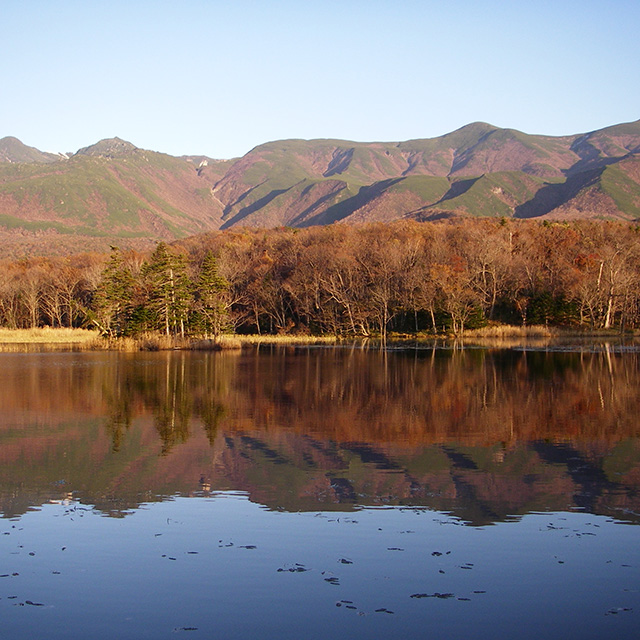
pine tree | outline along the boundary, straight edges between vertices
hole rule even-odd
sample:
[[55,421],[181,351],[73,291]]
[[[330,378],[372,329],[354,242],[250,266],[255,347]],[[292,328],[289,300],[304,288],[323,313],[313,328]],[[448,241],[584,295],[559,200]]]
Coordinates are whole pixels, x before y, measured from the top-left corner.
[[165,243],[159,243],[149,260],[142,268],[142,275],[147,287],[147,305],[154,318],[156,328],[161,330],[168,335],[172,334],[184,336],[191,298],[191,283],[187,274],[185,257],[171,252]]
[[117,247],[113,247],[110,259],[104,270],[94,298],[94,306],[95,314],[92,320],[104,336],[117,337],[127,334],[128,322],[133,306],[134,281],[130,270],[126,264],[121,252]]
[[229,284],[218,272],[217,260],[210,250],[206,255],[202,263],[196,286],[196,312],[206,338],[210,335],[216,337],[228,326],[229,317],[227,300],[229,288]]

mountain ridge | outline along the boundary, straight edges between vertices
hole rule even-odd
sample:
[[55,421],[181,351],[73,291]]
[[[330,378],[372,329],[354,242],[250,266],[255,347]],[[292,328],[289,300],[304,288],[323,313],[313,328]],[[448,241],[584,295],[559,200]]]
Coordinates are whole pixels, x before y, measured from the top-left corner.
[[103,139],[70,155],[42,153],[12,137],[0,138],[0,238],[7,242],[38,238],[44,247],[52,238],[69,246],[101,237],[102,242],[151,246],[157,240],[170,240],[205,231],[238,227],[304,226],[404,219],[426,220],[462,216],[487,216],[558,219],[579,217],[635,220],[640,218],[640,119],[585,133],[562,136],[533,135],[476,121],[442,136],[396,142],[362,142],[334,139],[286,139],[260,144],[239,159],[217,160],[200,155],[177,157],[140,148],[117,137]]

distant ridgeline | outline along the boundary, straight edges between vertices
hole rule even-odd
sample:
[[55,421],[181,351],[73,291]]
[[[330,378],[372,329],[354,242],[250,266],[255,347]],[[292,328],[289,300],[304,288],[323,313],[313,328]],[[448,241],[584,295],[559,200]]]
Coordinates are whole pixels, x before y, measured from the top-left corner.
[[239,159],[221,161],[201,156],[176,157],[140,149],[118,138],[104,140],[71,154],[46,154],[11,137],[0,139],[0,236],[5,256],[41,255],[86,250],[106,251],[111,243],[122,247],[151,248],[158,240],[170,241],[203,232],[241,227],[307,227],[335,223],[390,222],[398,219],[424,221],[468,216],[529,219],[614,219],[632,222],[640,217],[640,120],[584,134],[555,137],[528,134],[483,123],[474,123],[441,137],[395,143],[362,143],[337,140],[286,140],[260,145]]

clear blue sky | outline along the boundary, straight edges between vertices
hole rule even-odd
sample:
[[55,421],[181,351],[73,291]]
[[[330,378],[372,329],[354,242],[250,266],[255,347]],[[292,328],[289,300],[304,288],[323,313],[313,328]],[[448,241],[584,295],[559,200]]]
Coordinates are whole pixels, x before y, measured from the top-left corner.
[[0,4],[0,80],[0,137],[11,135],[45,151],[74,151],[106,137],[119,136],[141,147],[177,155],[198,153],[222,159],[244,154],[258,144],[284,138],[338,138],[362,141],[394,141],[438,136],[474,121],[552,135],[579,133],[640,118],[640,0],[567,1],[399,0],[283,0],[279,1],[219,0],[3,0]]

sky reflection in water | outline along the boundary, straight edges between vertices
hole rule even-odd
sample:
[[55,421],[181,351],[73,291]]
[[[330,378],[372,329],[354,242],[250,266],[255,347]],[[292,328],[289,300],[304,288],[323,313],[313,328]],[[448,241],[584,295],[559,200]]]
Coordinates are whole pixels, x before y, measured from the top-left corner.
[[252,354],[41,354],[0,356],[0,510],[0,612],[6,637],[174,637],[175,633],[198,637],[374,637],[631,637],[640,609],[639,497],[640,461],[637,390],[640,375],[638,355],[489,352],[381,354],[346,350],[298,349]]

